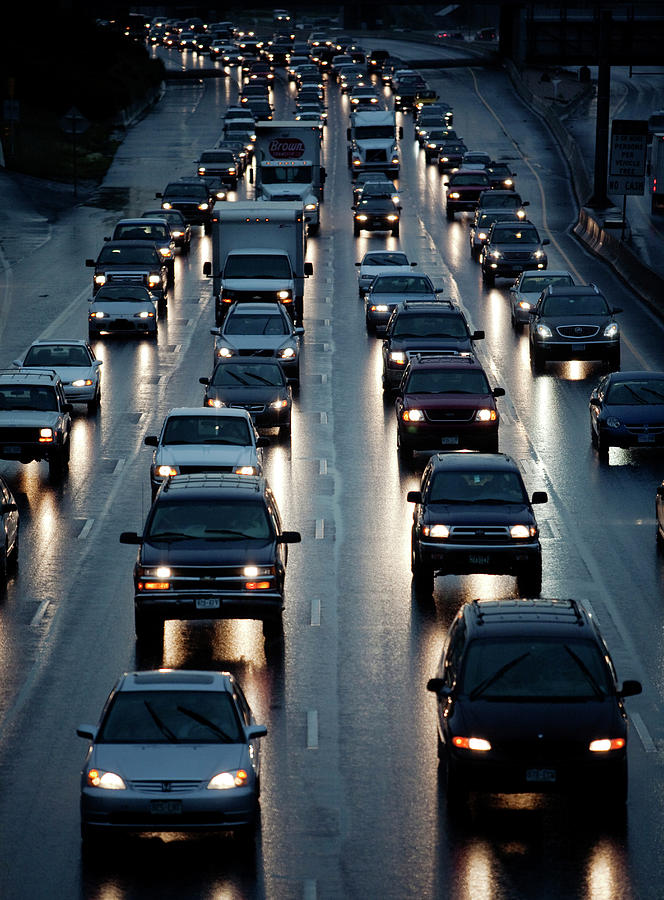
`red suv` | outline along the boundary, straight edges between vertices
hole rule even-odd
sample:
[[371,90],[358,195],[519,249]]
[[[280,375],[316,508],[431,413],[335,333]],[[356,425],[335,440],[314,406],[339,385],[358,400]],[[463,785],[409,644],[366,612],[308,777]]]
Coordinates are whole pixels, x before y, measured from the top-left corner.
[[497,453],[499,420],[495,399],[505,394],[504,388],[491,388],[483,368],[472,354],[452,352],[445,356],[413,355],[404,374],[395,404],[399,455],[403,461],[411,461],[414,451],[471,449]]

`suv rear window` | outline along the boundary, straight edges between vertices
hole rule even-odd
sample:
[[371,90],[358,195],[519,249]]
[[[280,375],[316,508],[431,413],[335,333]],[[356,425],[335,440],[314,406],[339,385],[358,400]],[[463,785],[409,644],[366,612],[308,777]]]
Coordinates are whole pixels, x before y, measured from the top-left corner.
[[265,541],[272,539],[273,531],[264,506],[260,501],[248,501],[240,502],[238,498],[201,499],[188,497],[186,502],[163,499],[155,505],[147,531],[148,540],[155,541],[199,540],[206,541],[260,540]]
[[442,370],[423,369],[411,372],[405,387],[405,392],[412,393],[449,393],[490,394],[490,389],[484,372],[480,370],[454,370],[446,369]]
[[475,472],[461,471],[441,471],[434,474],[429,495],[429,501],[435,503],[494,503],[498,504],[529,503],[520,477],[517,472],[479,469]]
[[59,408],[57,394],[52,388],[27,385],[13,385],[11,386],[0,386],[0,410],[26,410],[57,411]]
[[464,320],[460,316],[448,315],[415,315],[401,314],[395,319],[391,333],[392,337],[397,338],[413,337],[418,338],[467,338],[468,336]]

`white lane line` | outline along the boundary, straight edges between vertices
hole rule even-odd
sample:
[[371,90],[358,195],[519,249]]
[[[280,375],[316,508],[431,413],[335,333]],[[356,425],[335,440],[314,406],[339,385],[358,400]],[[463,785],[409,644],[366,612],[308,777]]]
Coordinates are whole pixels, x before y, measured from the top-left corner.
[[174,353],[180,353],[180,352],[182,348],[182,344],[177,344],[175,345],[174,346]]
[[87,520],[78,536],[78,540],[85,540],[89,534],[94,524],[95,520],[94,518],[89,518]]
[[121,473],[123,469],[126,462],[126,458],[119,458],[114,469],[112,474],[115,476]]
[[552,520],[547,520],[554,540],[561,540],[561,534],[558,525],[555,520],[551,519]]
[[657,749],[643,720],[639,713],[630,714],[631,720],[638,734],[646,753],[651,753],[656,752]]
[[30,627],[35,627],[39,626],[45,614],[50,603],[50,600],[43,600],[40,604],[37,610],[30,623]]
[[320,540],[324,539],[324,534],[325,528],[324,523],[324,519],[316,519],[315,530],[315,539]]
[[323,302],[326,303],[331,303],[332,301],[332,297],[327,295],[323,297]]
[[327,475],[327,459],[323,458],[319,460],[319,473],[322,477],[322,475]]
[[325,342],[323,344],[323,352],[330,352],[330,344]]
[[307,740],[306,749],[318,749],[319,744],[318,729],[318,710],[307,710]]
[[317,900],[317,883],[315,879],[306,879],[303,884],[303,900]]
[[320,598],[312,598],[311,605],[310,625],[313,627],[320,626],[321,622],[321,602]]
[[321,412],[319,413],[320,417],[320,424],[328,424],[328,417],[327,412]]

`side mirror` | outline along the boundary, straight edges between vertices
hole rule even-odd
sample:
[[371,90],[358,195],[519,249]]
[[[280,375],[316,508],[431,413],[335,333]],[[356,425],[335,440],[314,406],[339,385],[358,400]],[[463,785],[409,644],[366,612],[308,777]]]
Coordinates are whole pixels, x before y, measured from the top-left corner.
[[547,492],[543,491],[535,491],[532,495],[531,500],[531,504],[542,504],[548,502],[548,496]]
[[73,411],[73,404],[66,402],[62,404],[62,411],[66,413],[72,413]]
[[210,384],[210,379],[207,377],[200,377],[198,382],[206,386]]
[[422,491],[409,491],[407,494],[407,502],[418,504],[422,502]]
[[101,360],[94,360],[93,363],[93,367],[95,368],[99,368],[103,365],[103,361]]
[[550,239],[543,239],[541,242],[542,245],[549,245],[550,243]]
[[102,239],[106,242],[111,241],[112,239],[111,237],[107,236],[106,236]]
[[325,167],[321,166],[320,171],[320,178],[322,184],[326,181],[327,175]]
[[612,309],[612,314],[618,314],[623,312],[623,308],[616,307]]
[[97,733],[97,729],[94,725],[83,724],[77,727],[76,732],[77,736],[93,741],[95,738]]
[[221,333],[219,328],[214,328],[216,329],[210,329],[210,334],[214,336],[219,336],[220,334]]
[[524,207],[528,206],[530,205],[529,201],[525,201],[520,204]]
[[347,128],[346,132],[347,140],[350,141],[351,139],[351,129],[349,128]]
[[119,542],[125,544],[135,545],[139,545],[142,543],[142,539],[137,533],[133,532],[124,532],[120,534]]
[[411,262],[410,265],[411,267],[415,267],[419,264],[416,262]]
[[619,696],[624,697],[637,695],[642,693],[642,686],[640,682],[636,680],[625,680],[621,688],[618,692]]
[[658,497],[664,497],[664,484],[662,484],[657,487],[657,489],[656,493]]
[[14,502],[8,503],[3,503],[0,508],[0,512],[3,514],[19,510],[18,509],[18,505]]
[[485,332],[482,330],[478,330],[474,331],[471,337],[472,340],[480,340],[485,338]]
[[92,259],[86,259],[85,263],[86,267],[93,267],[93,269],[96,265],[96,261]]
[[301,543],[301,533],[294,531],[284,531],[277,539],[277,543],[285,544],[292,543]]
[[600,407],[601,405],[599,398],[595,396],[591,396],[589,400],[589,405],[595,407]]
[[353,205],[350,207],[352,211],[356,211],[357,208],[356,205]]
[[161,198],[163,197],[163,193],[162,192],[158,192],[156,193],[155,194],[155,198]]
[[305,262],[304,265],[304,276],[307,277],[313,276],[313,264],[310,262]]
[[16,359],[12,361],[12,366],[20,368],[22,364],[21,360],[20,359]]
[[505,391],[506,390],[501,387],[496,387],[492,390],[492,394],[494,398],[505,396]]
[[266,436],[258,436],[256,440],[256,446],[259,448],[270,446],[271,442],[270,438]]
[[247,740],[251,740],[257,738],[263,737],[267,735],[267,727],[264,725],[253,725],[246,727],[245,732]]
[[449,696],[450,690],[445,686],[442,678],[436,677],[428,680],[427,685],[427,690],[444,696]]
[[296,337],[297,336],[304,334],[305,329],[303,327],[299,326],[293,329],[293,333]]
[[158,445],[158,436],[154,435],[149,435],[144,438],[144,445],[148,446],[157,447]]
[[356,267],[360,267],[361,266],[361,262],[356,262],[355,265]]

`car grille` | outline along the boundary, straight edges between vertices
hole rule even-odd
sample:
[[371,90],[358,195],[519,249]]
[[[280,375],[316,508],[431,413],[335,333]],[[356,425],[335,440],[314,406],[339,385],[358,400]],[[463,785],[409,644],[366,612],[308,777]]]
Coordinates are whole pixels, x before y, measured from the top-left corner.
[[509,530],[507,526],[486,525],[469,525],[467,526],[453,526],[450,530],[450,535],[447,543],[460,543],[479,542],[483,544],[488,544],[492,543],[501,544],[510,539]]
[[200,789],[205,786],[205,782],[189,780],[166,780],[162,781],[150,780],[137,780],[128,782],[132,790],[150,793],[176,793],[193,792]]
[[145,282],[146,277],[144,273],[128,272],[125,273],[121,272],[115,272],[106,274],[106,283],[122,282],[124,283],[128,282],[142,284]]
[[473,420],[475,415],[475,410],[466,408],[458,409],[446,408],[448,409],[440,409],[424,410],[427,420],[434,422],[469,422]]
[[624,425],[629,433],[637,435],[641,434],[658,435],[664,433],[664,423],[649,423],[645,424],[634,424]]
[[242,356],[261,357],[267,357],[271,358],[275,355],[275,351],[269,348],[257,349],[246,348],[238,350],[238,355]]
[[103,331],[117,331],[134,330],[145,327],[145,323],[150,320],[143,320],[145,319],[138,320],[142,325],[139,324],[127,319],[116,319],[109,322],[103,322]]
[[208,473],[212,473],[216,472],[221,473],[228,473],[233,471],[233,466],[211,465],[206,465],[202,464],[200,465],[179,465],[178,468],[180,474],[194,474],[202,472]]
[[386,149],[366,149],[365,160],[367,163],[372,162],[385,162],[387,158]]
[[37,443],[39,435],[39,429],[27,427],[2,427],[0,430],[0,443]]
[[577,741],[534,739],[519,738],[519,741],[504,741],[494,744],[494,752],[510,759],[515,763],[523,762],[529,765],[566,760],[583,759],[587,757],[587,744]]
[[503,254],[503,259],[510,262],[514,261],[518,261],[520,262],[529,260],[531,256],[531,251],[505,251]]
[[581,340],[596,337],[599,331],[599,326],[595,325],[565,325],[563,326],[558,326],[556,330],[560,336],[569,339],[577,339]]
[[263,413],[265,410],[265,404],[250,404],[232,403],[230,408],[244,409],[248,411],[253,414]]
[[471,201],[475,201],[479,199],[479,194],[488,188],[484,187],[473,189],[461,189],[451,185],[449,189],[460,192],[460,198],[455,202]]

